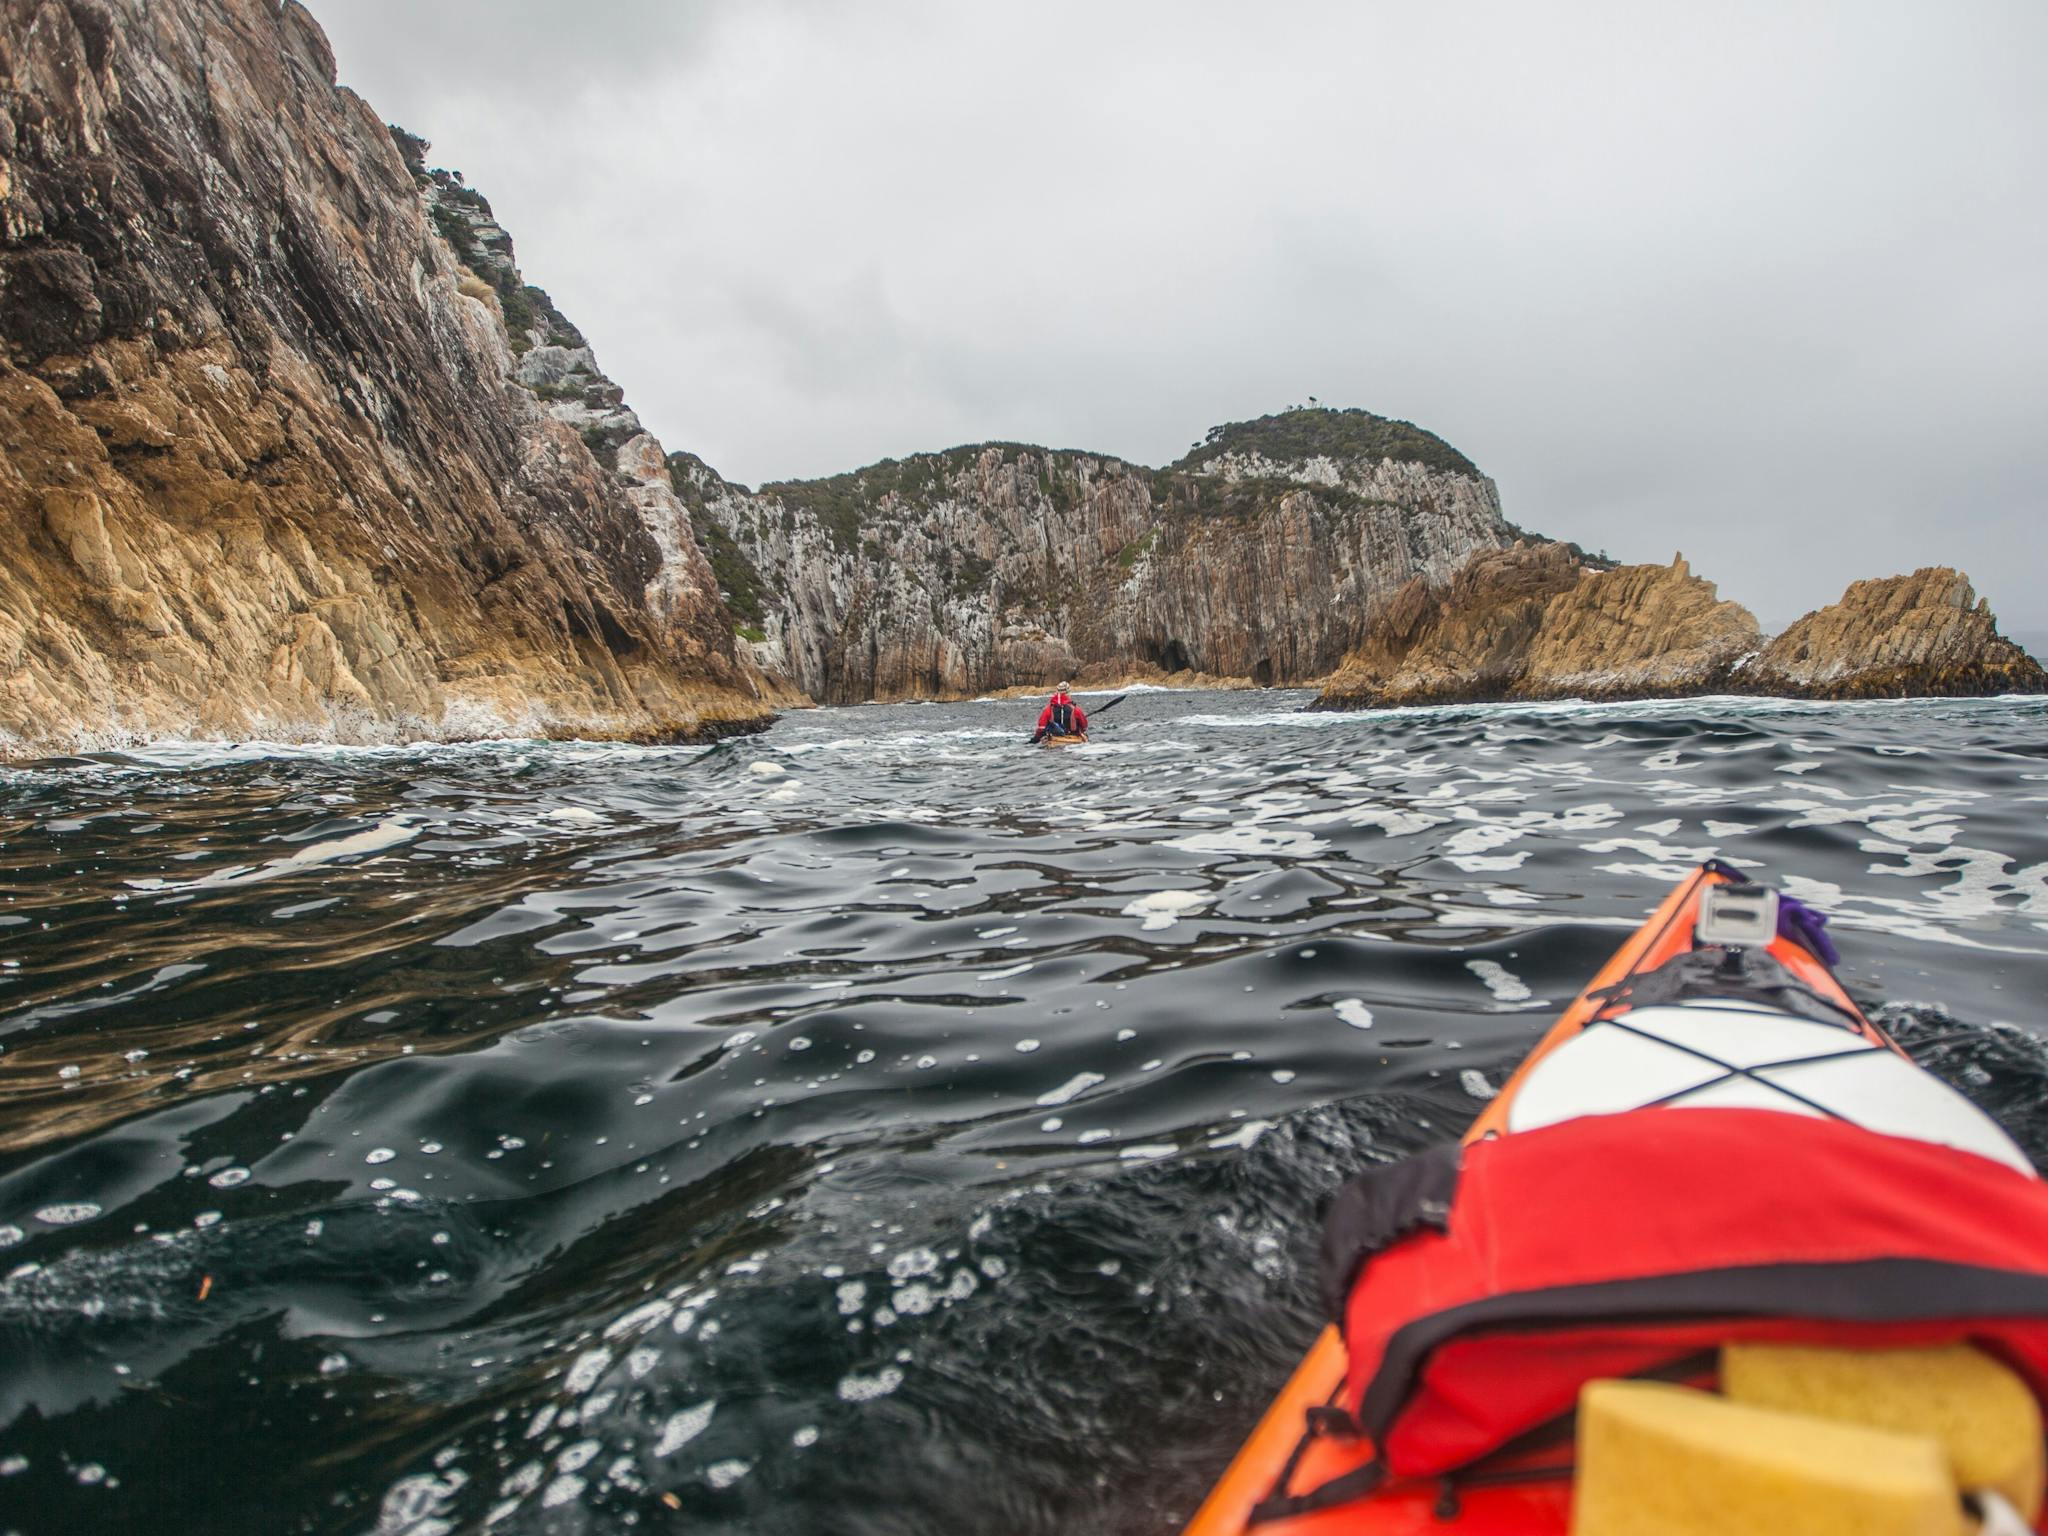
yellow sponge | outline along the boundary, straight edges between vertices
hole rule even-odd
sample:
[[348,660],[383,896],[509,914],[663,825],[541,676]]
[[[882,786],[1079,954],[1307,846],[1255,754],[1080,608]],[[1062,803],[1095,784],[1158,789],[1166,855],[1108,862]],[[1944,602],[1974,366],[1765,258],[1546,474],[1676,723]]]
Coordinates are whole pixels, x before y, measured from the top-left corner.
[[1572,1536],[1962,1536],[1968,1526],[1941,1448],[1935,1440],[1754,1407],[1683,1387],[1640,1381],[1595,1381],[1581,1390]]
[[2002,1494],[2032,1523],[2042,1507],[2044,1476],[2042,1412],[2031,1390],[2012,1370],[1971,1346],[1901,1350],[1867,1350],[1730,1343],[1722,1355],[1723,1390],[1733,1401],[1932,1437],[1944,1447],[1957,1485],[1967,1492],[1987,1488]]

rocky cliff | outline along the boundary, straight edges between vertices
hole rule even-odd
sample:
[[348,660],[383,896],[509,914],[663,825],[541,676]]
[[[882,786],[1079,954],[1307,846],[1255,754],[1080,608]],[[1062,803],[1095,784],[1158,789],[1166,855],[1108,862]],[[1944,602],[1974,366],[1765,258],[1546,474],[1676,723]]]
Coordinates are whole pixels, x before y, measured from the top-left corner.
[[1756,621],[1742,606],[1718,598],[1714,586],[1693,574],[1681,556],[1668,565],[1592,566],[1570,545],[1525,541],[1510,549],[1476,556],[1445,582],[1414,581],[1400,592],[1325,687],[1318,707],[1351,708],[1506,699],[1663,697],[1722,687],[1739,663],[1763,644]]
[[996,443],[890,461],[829,480],[771,485],[750,493],[686,454],[669,459],[676,489],[693,513],[719,581],[764,665],[782,669],[819,702],[958,695],[1069,678],[1193,672],[1288,684],[1326,674],[1359,639],[1382,604],[1413,579],[1444,580],[1474,553],[1513,542],[1492,482],[1437,436],[1360,411],[1299,410],[1214,430],[1196,450],[1162,471],[1092,454]]
[[1928,566],[1906,576],[1855,582],[1837,603],[1808,614],[1770,643],[1746,672],[1745,685],[1762,692],[1831,699],[1916,696],[1967,696],[2048,691],[2048,675],[2034,658],[1999,633],[1987,601],[1977,598],[1969,579],[1954,569]]
[[1724,600],[1679,557],[1672,564],[1590,569],[1575,548],[1548,542],[1477,554],[1446,582],[1413,581],[1390,601],[1311,707],[1337,709],[1509,700],[1652,698],[1723,692],[1830,698],[2048,691],[2041,667],[1997,633],[1994,620],[1959,573],[1941,568],[1852,586],[1841,602],[1809,615],[1768,644],[1748,610]]
[[741,656],[658,443],[640,429],[574,329],[517,273],[510,240],[459,178],[426,170],[423,143],[392,131],[336,78],[325,37],[300,5],[269,0],[0,0],[0,749],[45,750],[172,734],[361,739],[516,732],[672,737],[740,728],[767,717],[760,679]]

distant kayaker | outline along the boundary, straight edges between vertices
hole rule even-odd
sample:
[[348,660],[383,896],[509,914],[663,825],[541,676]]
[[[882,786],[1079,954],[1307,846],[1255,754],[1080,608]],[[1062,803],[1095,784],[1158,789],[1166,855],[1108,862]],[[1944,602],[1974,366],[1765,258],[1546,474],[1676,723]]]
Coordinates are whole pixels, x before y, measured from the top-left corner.
[[1048,735],[1067,736],[1084,735],[1088,727],[1088,716],[1070,696],[1067,683],[1061,682],[1040,714],[1032,740],[1034,744]]

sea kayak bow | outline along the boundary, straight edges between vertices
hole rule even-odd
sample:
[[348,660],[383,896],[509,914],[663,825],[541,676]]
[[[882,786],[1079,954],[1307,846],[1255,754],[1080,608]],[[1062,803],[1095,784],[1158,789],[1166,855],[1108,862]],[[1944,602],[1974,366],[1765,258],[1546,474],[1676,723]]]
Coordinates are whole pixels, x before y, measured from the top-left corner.
[[1186,1536],[1419,1533],[1533,1536],[1572,1528],[1574,1410],[1588,1381],[1644,1376],[1713,1386],[1717,1350],[1754,1339],[1850,1348],[1976,1343],[2015,1369],[2040,1398],[2048,1388],[2048,1189],[2001,1127],[1920,1068],[1859,1010],[1832,973],[1811,915],[1715,862],[1682,881],[1558,1019],[1461,1141],[1361,1175],[1335,1198],[1325,1228],[1321,1267],[1328,1325],[1186,1529]]

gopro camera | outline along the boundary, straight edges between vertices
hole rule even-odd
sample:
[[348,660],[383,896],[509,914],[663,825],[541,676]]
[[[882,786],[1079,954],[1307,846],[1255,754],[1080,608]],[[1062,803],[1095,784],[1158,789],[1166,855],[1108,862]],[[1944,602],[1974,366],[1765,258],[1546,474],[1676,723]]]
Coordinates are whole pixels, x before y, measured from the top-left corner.
[[1779,899],[1777,891],[1761,886],[1722,885],[1712,886],[1702,895],[1695,932],[1696,942],[1701,945],[1740,947],[1767,945],[1776,937]]

